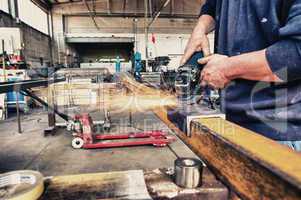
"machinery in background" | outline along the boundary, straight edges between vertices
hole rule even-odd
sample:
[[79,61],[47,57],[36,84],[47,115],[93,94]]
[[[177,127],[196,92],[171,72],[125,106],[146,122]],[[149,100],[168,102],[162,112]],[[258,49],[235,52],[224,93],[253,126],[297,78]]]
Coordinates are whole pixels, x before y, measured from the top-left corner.
[[[5,94],[0,94],[0,118],[3,120],[7,118],[8,116],[8,110],[12,110],[19,109],[25,113],[29,113],[30,98],[25,96],[19,92],[11,91]],[[22,69],[18,69],[20,70],[0,70],[0,82],[9,81],[19,81],[28,80],[30,79],[27,74],[26,70]]]
[[6,54],[6,52],[3,53],[5,54],[1,54],[0,57],[0,64],[2,69],[5,65],[5,69],[9,70],[20,69],[27,69],[27,65],[25,60],[23,56],[19,55],[11,54]]
[[142,82],[154,87],[160,87],[162,78],[162,73],[166,73],[168,71],[168,67],[167,67],[171,59],[167,56],[156,57],[152,60],[149,60],[149,65],[152,70],[153,71],[147,72],[146,70],[145,61],[141,60],[141,55],[138,51],[137,53],[136,51],[135,56],[134,76],[137,81]]
[[[104,59],[106,58],[93,60],[91,62],[81,63],[79,64],[81,69],[87,69],[106,68],[113,74],[118,71],[128,71],[131,69],[132,65],[131,61],[127,61],[123,58],[119,57],[120,58],[115,57],[117,58],[110,58]],[[117,63],[118,67],[116,67],[116,65]]]
[[154,60],[149,60],[149,65],[151,66],[152,70],[152,72],[166,72],[168,69],[168,65],[170,61],[170,58],[167,56],[162,56],[158,57],[155,57]]
[[136,80],[140,82],[143,80],[141,80],[142,76],[141,78],[141,73],[143,70],[142,62],[141,57],[141,53],[137,52],[134,55],[134,76]]

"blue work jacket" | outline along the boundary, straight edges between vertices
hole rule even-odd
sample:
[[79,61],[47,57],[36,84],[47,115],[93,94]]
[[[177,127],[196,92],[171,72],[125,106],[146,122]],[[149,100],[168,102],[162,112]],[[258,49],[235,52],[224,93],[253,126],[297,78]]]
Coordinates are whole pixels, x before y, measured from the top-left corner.
[[205,14],[210,15],[216,20],[216,29],[215,52],[223,55],[234,56],[255,51],[266,49],[266,57],[272,71],[285,82],[281,83],[272,83],[239,79],[234,80],[222,93],[222,107],[226,113],[227,119],[242,126],[275,140],[284,141],[294,141],[301,140],[301,0],[295,0],[289,11],[289,15],[283,26],[280,20],[282,0],[207,0],[201,10],[201,15]]

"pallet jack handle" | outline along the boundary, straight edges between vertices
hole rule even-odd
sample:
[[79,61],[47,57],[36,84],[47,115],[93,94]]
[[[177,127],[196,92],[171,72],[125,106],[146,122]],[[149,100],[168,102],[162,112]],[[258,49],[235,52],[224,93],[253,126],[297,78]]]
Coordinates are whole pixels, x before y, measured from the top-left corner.
[[63,113],[62,113],[55,108],[51,106],[46,102],[37,96],[29,90],[27,89],[23,89],[22,91],[23,95],[28,96],[32,98],[44,106],[48,109],[52,110],[52,111],[63,119],[67,122],[69,122],[71,119],[73,122],[73,119],[69,116]]

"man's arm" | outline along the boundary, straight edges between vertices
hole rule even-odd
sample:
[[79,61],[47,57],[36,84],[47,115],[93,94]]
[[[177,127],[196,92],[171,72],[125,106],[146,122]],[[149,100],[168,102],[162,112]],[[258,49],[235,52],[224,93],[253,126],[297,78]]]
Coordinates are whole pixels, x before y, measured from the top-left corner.
[[262,50],[244,54],[238,56],[230,57],[228,60],[228,65],[231,66],[231,70],[227,70],[225,73],[226,77],[227,77],[231,80],[239,78],[250,80],[258,81],[277,82],[281,82],[282,80],[273,73],[269,65],[268,61],[266,57],[266,49]]
[[229,57],[221,55],[214,55],[200,60],[201,63],[206,65],[202,73],[203,84],[207,84],[217,88],[222,88],[232,80],[239,78],[258,81],[279,82],[283,81],[287,82],[301,79],[301,4],[301,0],[296,0],[290,10],[288,19],[286,25],[279,29],[279,34],[280,40],[274,44],[263,50],[244,54],[237,56]]
[[208,57],[203,58],[199,60],[199,64],[204,64],[206,65],[202,71],[201,78],[203,86],[208,85],[212,87],[217,89],[221,89],[225,87],[230,81],[238,78],[258,81],[277,82],[281,81],[271,70],[265,55],[265,50],[248,53],[237,56],[230,57],[223,55],[215,54]]

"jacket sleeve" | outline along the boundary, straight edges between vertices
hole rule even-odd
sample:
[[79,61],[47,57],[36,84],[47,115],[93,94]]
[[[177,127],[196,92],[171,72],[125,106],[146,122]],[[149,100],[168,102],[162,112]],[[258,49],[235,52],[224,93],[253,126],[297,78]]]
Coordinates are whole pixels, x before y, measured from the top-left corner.
[[206,0],[206,2],[202,7],[200,12],[200,16],[203,15],[209,15],[213,17],[214,18],[215,18],[216,10],[216,0]]
[[289,14],[286,25],[279,29],[279,34],[280,40],[274,44],[268,47],[266,53],[266,57],[269,63],[271,70],[282,80],[287,82],[301,79],[301,0],[296,0],[290,9]]

